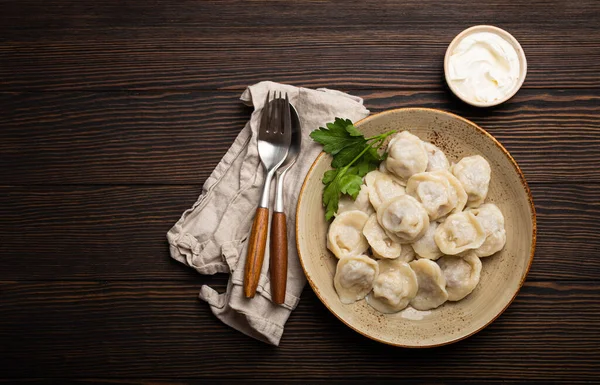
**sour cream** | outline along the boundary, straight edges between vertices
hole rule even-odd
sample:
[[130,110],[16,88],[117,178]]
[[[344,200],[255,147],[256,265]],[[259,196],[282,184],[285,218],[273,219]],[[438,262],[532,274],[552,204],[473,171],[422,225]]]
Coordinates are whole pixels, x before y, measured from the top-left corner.
[[454,91],[460,97],[469,101],[486,104],[505,99],[510,94],[514,92],[516,87],[520,86],[520,64],[519,57],[515,49],[507,40],[495,33],[489,32],[478,32],[469,34],[462,38],[450,53],[446,77]]

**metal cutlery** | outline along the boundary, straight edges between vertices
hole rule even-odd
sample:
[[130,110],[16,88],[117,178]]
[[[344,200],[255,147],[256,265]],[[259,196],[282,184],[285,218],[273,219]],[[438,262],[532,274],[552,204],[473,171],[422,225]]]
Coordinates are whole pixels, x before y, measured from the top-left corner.
[[289,105],[290,114],[291,138],[291,142],[287,156],[284,162],[276,172],[276,191],[274,209],[271,222],[270,245],[270,280],[272,303],[281,304],[285,301],[285,297],[287,281],[287,271],[288,253],[286,216],[284,212],[284,207],[283,190],[285,177],[288,171],[295,163],[301,147],[301,128],[298,114],[293,106]]
[[249,241],[244,276],[244,293],[246,297],[251,298],[255,296],[263,263],[268,231],[268,224],[269,204],[271,181],[276,171],[286,159],[291,140],[291,131],[289,101],[286,93],[284,100],[280,94],[278,98],[273,91],[273,100],[269,101],[271,95],[267,93],[258,133],[258,153],[265,171],[266,175],[260,202],[255,214]]

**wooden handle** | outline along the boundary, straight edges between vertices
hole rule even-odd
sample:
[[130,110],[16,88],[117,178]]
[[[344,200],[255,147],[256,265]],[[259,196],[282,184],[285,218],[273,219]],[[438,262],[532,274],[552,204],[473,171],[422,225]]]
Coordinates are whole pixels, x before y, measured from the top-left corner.
[[255,295],[263,263],[268,231],[268,217],[269,211],[267,208],[259,207],[256,212],[251,231],[248,248],[245,267],[244,282],[244,293],[247,298],[251,298]]
[[285,212],[274,212],[273,215],[271,225],[270,252],[270,280],[272,301],[277,304],[282,304],[285,299],[287,276],[287,264],[288,260],[287,255],[287,229]]

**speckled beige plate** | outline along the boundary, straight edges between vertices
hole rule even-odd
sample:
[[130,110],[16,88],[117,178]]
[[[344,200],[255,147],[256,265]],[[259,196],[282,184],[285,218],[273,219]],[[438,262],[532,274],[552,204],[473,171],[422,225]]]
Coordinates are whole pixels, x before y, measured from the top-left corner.
[[487,201],[497,204],[504,214],[506,222],[507,242],[502,251],[490,257],[482,258],[483,268],[479,285],[469,296],[458,302],[449,302],[434,310],[423,312],[409,308],[397,314],[385,315],[374,310],[363,300],[351,305],[345,305],[340,302],[333,286],[333,280],[337,259],[326,249],[326,236],[328,225],[324,218],[324,210],[321,203],[323,187],[321,180],[324,172],[330,168],[330,155],[322,154],[317,158],[307,175],[298,200],[296,229],[297,245],[301,262],[310,285],[326,307],[344,323],[356,331],[374,340],[393,345],[407,347],[432,347],[446,344],[466,338],[487,326],[503,312],[513,300],[524,281],[534,255],[536,231],[535,209],[525,178],[514,160],[502,145],[488,133],[473,123],[458,116],[438,110],[419,108],[393,110],[370,116],[355,125],[368,137],[393,129],[406,130],[439,146],[447,155],[452,163],[467,155],[481,154],[489,161],[492,171],[492,177]]

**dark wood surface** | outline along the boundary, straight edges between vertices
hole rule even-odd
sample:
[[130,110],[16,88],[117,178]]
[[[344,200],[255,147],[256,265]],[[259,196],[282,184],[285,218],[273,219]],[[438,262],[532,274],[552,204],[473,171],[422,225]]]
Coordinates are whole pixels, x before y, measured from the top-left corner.
[[[325,378],[357,382],[384,380],[441,383],[447,382],[478,383],[534,381],[572,383],[597,381],[600,374],[600,31],[600,2],[554,0],[453,2],[424,0],[384,1],[144,1],[0,0],[0,382],[161,383],[253,381],[278,383]],[[307,286],[287,325],[280,348],[265,345],[222,325],[196,296],[205,282],[224,290],[227,276],[202,276],[169,258],[165,234],[184,210],[193,204],[203,183],[252,113],[237,100],[244,87],[261,80],[275,80],[300,86],[336,88],[362,96],[371,112],[406,106],[426,106],[452,111],[478,123],[499,139],[519,162],[530,184],[538,213],[538,245],[532,269],[518,298],[498,320],[474,337],[437,349],[411,350],[387,347],[362,337],[336,320]],[[527,54],[529,70],[523,89],[506,105],[484,110],[468,107],[451,96],[443,82],[442,59],[448,42],[464,28],[484,22],[506,28],[518,38]]]

